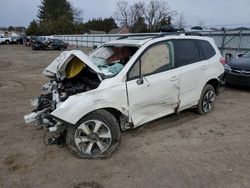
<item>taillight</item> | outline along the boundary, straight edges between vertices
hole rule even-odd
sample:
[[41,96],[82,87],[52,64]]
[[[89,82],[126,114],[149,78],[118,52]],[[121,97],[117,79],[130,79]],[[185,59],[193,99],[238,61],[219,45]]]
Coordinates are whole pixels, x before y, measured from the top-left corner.
[[225,57],[221,57],[220,59],[220,63],[224,65],[224,64],[228,63],[227,62]]

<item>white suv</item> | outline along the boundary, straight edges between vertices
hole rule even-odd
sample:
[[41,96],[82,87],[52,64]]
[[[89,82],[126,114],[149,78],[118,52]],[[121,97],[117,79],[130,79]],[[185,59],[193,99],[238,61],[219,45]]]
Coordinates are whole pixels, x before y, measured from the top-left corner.
[[120,141],[120,132],[124,130],[137,127],[145,123],[170,114],[177,113],[185,109],[196,107],[198,113],[203,114],[211,112],[214,106],[214,100],[220,85],[220,77],[224,72],[224,68],[220,61],[221,55],[212,38],[196,36],[181,35],[151,36],[134,36],[116,40],[105,44],[95,50],[88,55],[79,50],[65,51],[46,68],[43,73],[51,80],[42,87],[42,94],[37,98],[31,101],[32,105],[35,109],[31,114],[24,116],[26,123],[35,121],[48,130],[45,137],[48,144],[58,143],[65,135],[67,144],[78,157],[87,158],[95,158],[106,157],[116,148]]

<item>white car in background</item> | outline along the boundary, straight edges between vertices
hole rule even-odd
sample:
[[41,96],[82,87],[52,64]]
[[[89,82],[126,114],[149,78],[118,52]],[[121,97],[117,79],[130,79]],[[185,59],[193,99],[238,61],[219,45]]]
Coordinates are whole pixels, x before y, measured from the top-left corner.
[[192,26],[194,27],[186,28],[185,31],[188,32],[207,32],[212,31],[212,30],[204,26]]
[[9,37],[5,37],[4,35],[0,35],[0,44],[8,44],[6,45],[10,44],[11,40],[11,38]]
[[178,35],[129,37],[106,43],[88,55],[79,50],[65,51],[50,64],[43,73],[51,80],[42,87],[42,94],[37,98],[32,100],[33,112],[24,117],[27,124],[36,121],[48,131],[46,136],[48,144],[56,143],[61,137],[65,136],[67,145],[78,157],[87,158],[100,158],[109,156],[120,143],[120,132],[125,130],[134,128],[151,121],[189,108],[196,108],[199,114],[207,114],[213,110],[215,98],[220,86],[220,79],[224,72],[224,68],[220,61],[221,55],[212,38],[193,36],[187,36],[182,34]]

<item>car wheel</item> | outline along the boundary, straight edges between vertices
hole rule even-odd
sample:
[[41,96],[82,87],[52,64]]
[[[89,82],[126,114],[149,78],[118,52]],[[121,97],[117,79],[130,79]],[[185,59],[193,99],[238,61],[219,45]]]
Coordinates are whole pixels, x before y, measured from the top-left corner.
[[11,43],[9,42],[11,41],[7,40],[4,42],[8,45]]
[[98,110],[91,113],[85,117],[80,120],[75,126],[69,126],[67,130],[66,142],[69,147],[78,157],[83,158],[103,158],[107,157],[116,149],[120,142],[120,129],[116,120],[112,114],[105,110]]
[[214,87],[211,85],[207,84],[203,89],[197,108],[197,112],[202,115],[206,114],[210,112],[214,109],[214,104],[215,96],[216,96]]

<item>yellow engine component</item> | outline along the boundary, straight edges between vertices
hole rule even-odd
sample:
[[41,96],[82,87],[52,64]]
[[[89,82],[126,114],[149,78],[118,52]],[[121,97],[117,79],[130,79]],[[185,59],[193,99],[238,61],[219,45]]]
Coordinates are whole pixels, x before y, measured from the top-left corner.
[[71,78],[79,74],[84,67],[86,66],[79,58],[75,57],[67,64],[66,69],[66,76],[67,78]]

